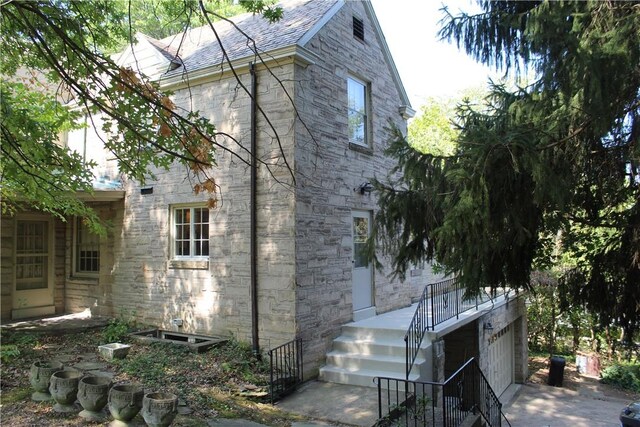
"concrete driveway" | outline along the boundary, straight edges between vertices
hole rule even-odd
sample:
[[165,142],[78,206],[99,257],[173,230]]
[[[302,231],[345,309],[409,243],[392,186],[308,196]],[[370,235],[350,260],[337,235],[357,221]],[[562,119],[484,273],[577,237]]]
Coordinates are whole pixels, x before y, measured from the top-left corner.
[[632,400],[637,400],[640,396],[623,393],[608,386],[599,383],[597,379],[588,377],[581,377],[577,382],[566,387],[555,387],[549,386],[544,383],[528,383],[523,385],[510,404],[502,408],[513,427],[620,427],[619,415],[622,409]]

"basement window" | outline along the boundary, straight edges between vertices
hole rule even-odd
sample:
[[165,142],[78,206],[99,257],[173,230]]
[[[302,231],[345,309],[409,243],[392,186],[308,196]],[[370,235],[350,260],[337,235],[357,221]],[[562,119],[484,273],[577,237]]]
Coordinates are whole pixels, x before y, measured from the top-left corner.
[[353,19],[353,33],[354,37],[362,41],[364,41],[364,27],[363,20],[360,19],[354,16]]

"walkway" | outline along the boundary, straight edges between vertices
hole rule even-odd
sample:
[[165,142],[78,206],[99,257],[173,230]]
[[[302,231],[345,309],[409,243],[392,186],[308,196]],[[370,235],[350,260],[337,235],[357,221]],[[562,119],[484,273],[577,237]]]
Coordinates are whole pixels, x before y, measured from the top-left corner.
[[98,316],[92,316],[89,310],[85,310],[84,312],[72,314],[60,315],[54,315],[43,318],[38,318],[12,321],[1,325],[2,331],[44,333],[56,335],[79,332],[87,330],[99,328],[108,325],[110,318]]
[[510,405],[505,406],[504,411],[512,426],[518,427],[620,427],[619,417],[621,410],[629,404],[632,399],[640,399],[640,396],[627,395],[608,386],[599,383],[598,379],[582,376],[577,383],[574,390],[567,387],[555,387],[549,386],[544,383],[528,383],[523,385]]

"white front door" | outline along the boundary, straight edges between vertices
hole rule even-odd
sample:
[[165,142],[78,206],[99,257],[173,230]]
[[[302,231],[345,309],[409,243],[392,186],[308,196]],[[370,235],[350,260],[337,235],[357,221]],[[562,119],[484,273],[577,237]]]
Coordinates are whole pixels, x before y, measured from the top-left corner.
[[366,254],[366,243],[371,231],[371,213],[367,211],[352,211],[352,228],[353,250],[353,257],[352,261],[353,269],[352,280],[354,320],[358,320],[375,315],[375,311],[372,286],[373,272],[372,265],[368,262]]
[[55,313],[53,290],[53,226],[50,218],[37,216],[30,216],[16,219],[15,240],[15,274],[12,303],[12,318],[24,318]]
[[493,336],[488,348],[489,366],[488,380],[496,395],[500,396],[513,381],[513,329],[512,325],[508,325],[507,327],[501,330]]

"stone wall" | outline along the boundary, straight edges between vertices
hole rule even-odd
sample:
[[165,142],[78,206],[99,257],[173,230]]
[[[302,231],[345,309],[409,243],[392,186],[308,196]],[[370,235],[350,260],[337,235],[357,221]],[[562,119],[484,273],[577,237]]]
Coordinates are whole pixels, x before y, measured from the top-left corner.
[[[182,331],[191,333],[232,335],[244,340],[250,339],[251,324],[250,307],[250,181],[249,156],[243,149],[250,147],[250,100],[231,75],[223,75],[176,92],[175,103],[184,108],[193,106],[216,124],[219,131],[234,136],[235,142],[220,135],[216,141],[241,156],[234,156],[220,147],[217,151],[217,165],[210,173],[219,186],[219,205],[210,211],[210,261],[196,263],[174,262],[170,253],[170,212],[174,205],[207,202],[206,196],[193,194],[193,179],[185,168],[177,165],[168,170],[154,170],[155,179],[146,181],[145,187],[154,189],[152,194],[141,194],[141,184],[129,181],[125,183],[126,195],[122,209],[114,219],[112,279],[104,282],[102,274],[95,297],[99,309],[114,315],[133,316],[143,323],[166,329],[175,329],[170,320],[183,319]],[[277,163],[269,169],[262,163],[258,171],[258,237],[259,329],[263,349],[294,338],[294,197],[288,172],[279,156],[277,134],[289,161],[293,166],[293,116],[291,104],[268,71],[258,68],[258,101],[275,128],[275,133],[261,116],[258,120],[258,156],[266,162]],[[293,80],[291,63],[270,69],[283,81]],[[250,88],[249,76],[246,69],[240,70],[242,83]],[[293,84],[285,83],[290,91]]]
[[65,249],[63,253],[65,269],[65,282],[64,303],[65,311],[75,313],[89,309],[94,315],[113,316],[111,301],[111,289],[114,278],[113,272],[114,258],[113,249],[119,235],[122,221],[123,201],[115,201],[113,202],[95,202],[89,203],[96,211],[98,215],[106,223],[106,235],[100,238],[100,272],[95,275],[79,275],[74,272],[72,256],[75,256],[73,246],[75,218],[70,218],[66,224],[65,237]]
[[[299,66],[296,70],[296,101],[303,121],[311,131],[311,136],[302,123],[297,123],[296,160],[298,179],[296,190],[296,269],[298,333],[305,341],[305,364],[311,373],[321,365],[333,339],[339,335],[341,326],[353,319],[352,294],[352,231],[351,214],[353,210],[376,212],[377,204],[375,194],[360,194],[356,189],[373,178],[384,179],[395,163],[382,154],[388,143],[389,133],[385,128],[391,121],[405,131],[407,125],[398,111],[403,102],[397,90],[372,23],[361,2],[347,2],[337,13],[305,46],[322,59],[306,67]],[[378,314],[408,305],[430,279],[430,270],[415,270],[405,283],[388,278],[389,270],[374,272],[374,299]],[[347,106],[347,78],[353,75],[370,84],[370,150],[350,145],[348,139]],[[352,32],[352,16],[356,16],[364,21],[365,42],[355,39]]]

